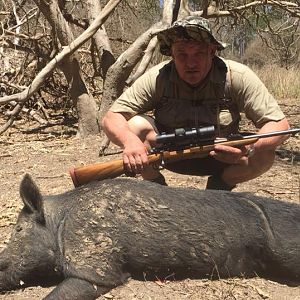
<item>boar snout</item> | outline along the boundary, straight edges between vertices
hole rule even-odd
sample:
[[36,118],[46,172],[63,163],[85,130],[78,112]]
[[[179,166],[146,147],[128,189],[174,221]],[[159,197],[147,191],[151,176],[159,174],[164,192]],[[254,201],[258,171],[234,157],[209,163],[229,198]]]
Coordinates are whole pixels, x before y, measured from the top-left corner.
[[7,257],[1,257],[0,260],[0,293],[5,291],[10,290],[16,286],[16,285],[12,283],[12,278],[10,271],[11,262],[10,261]]

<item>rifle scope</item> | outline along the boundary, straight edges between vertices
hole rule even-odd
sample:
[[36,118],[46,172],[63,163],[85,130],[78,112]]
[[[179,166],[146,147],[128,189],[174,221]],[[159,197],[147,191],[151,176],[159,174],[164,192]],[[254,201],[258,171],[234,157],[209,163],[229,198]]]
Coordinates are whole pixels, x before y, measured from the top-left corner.
[[157,134],[156,139],[157,144],[168,144],[172,143],[177,144],[183,142],[187,142],[193,143],[202,140],[207,141],[205,140],[210,140],[215,139],[216,135],[214,126],[208,126],[204,127],[200,127],[188,129],[182,128],[178,128],[174,130],[174,133],[166,134],[168,133]]

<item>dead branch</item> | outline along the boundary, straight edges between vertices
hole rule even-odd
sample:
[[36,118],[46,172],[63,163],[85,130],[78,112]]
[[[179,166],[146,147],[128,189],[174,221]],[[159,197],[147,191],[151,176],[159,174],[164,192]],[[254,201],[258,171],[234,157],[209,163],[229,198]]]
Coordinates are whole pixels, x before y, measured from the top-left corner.
[[19,51],[31,54],[34,54],[34,50],[31,48],[24,46],[19,45],[19,44],[15,38],[14,41],[15,42],[9,41],[11,40],[6,40],[6,48],[9,48]]
[[208,14],[208,8],[210,5],[210,1],[208,0],[203,0],[201,6],[202,12],[202,16],[205,18],[207,18]]
[[190,14],[189,5],[189,1],[187,0],[181,0],[180,3],[178,15],[178,19],[188,16]]
[[[44,119],[43,119],[37,111],[33,109],[29,109],[22,106],[22,104],[20,107],[16,101],[11,101],[10,104],[11,105],[15,107],[15,109],[6,113],[5,115],[10,117],[10,118],[6,123],[6,124],[1,127],[0,128],[0,134],[1,134],[7,130],[13,123],[13,122],[19,114],[21,111],[25,113],[41,124],[43,125],[47,125],[48,123],[49,122]],[[22,86],[20,86],[12,83],[4,79],[0,79],[0,83],[2,83],[6,85],[7,86],[14,88],[18,90],[22,90],[25,88]]]
[[18,90],[21,91],[27,87],[24,86],[16,85],[16,84],[9,82],[9,81],[2,78],[0,78],[0,83],[2,83],[7,86]]
[[105,21],[110,14],[119,3],[119,2],[123,0],[110,0],[94,21],[88,28],[86,31],[85,31],[66,47],[63,47],[63,50],[50,61],[38,74],[29,86],[23,91],[19,93],[13,95],[5,96],[0,98],[0,105],[8,103],[11,101],[24,102],[35,92],[40,88],[44,81],[58,65],[62,60],[71,55],[81,46],[89,39],[90,39],[101,26]]
[[126,80],[126,85],[129,86],[139,77],[143,74],[148,67],[149,64],[152,58],[154,52],[156,48],[158,42],[156,36],[149,42],[148,46],[144,53],[145,53],[140,63],[140,64],[135,73]]
[[[241,13],[254,7],[269,5],[279,7],[284,10],[296,17],[300,17],[300,9],[298,4],[292,2],[284,1],[266,0],[262,0],[260,1],[254,1],[241,6],[233,7],[227,10],[215,10],[207,11],[207,18],[212,18],[225,17],[229,16],[234,17],[236,13],[237,14],[241,14]],[[198,11],[191,11],[187,6],[186,10],[187,9],[189,10],[189,14],[192,15],[203,16],[206,12],[202,10]]]
[[169,0],[164,2],[163,17],[162,21],[157,23],[152,26],[145,32],[139,37],[136,40],[127,50],[123,52],[109,70],[104,87],[104,92],[103,97],[106,101],[102,101],[99,114],[99,119],[102,120],[102,118],[108,109],[112,104],[119,96],[122,92],[125,86],[125,82],[128,78],[133,69],[138,62],[142,58],[147,47],[152,38],[159,32],[169,26],[171,22],[172,18],[172,8],[173,1]]
[[13,123],[14,121],[21,111],[23,106],[23,104],[17,103],[14,108],[10,113],[10,118],[4,125],[0,127],[0,134],[1,134],[7,130]]
[[[164,3],[162,17],[162,22],[168,26],[172,23],[173,17],[173,0],[165,0]],[[186,0],[182,0],[184,1]]]
[[[105,78],[107,72],[111,65],[115,62],[115,58],[112,51],[109,38],[108,37],[104,25],[99,28],[99,29],[95,34],[92,39],[94,44],[96,48],[99,61],[100,69],[100,77]],[[96,19],[99,11],[101,11],[101,6],[99,1],[97,0],[87,0],[86,2],[89,7],[88,11],[89,13],[89,18],[91,22],[95,19]]]
[[31,19],[37,15],[38,11],[38,10],[36,7],[34,10],[33,8],[33,13],[28,16],[29,13],[24,17],[20,20],[19,20],[18,24],[14,26],[9,28],[10,31],[18,29],[18,28],[26,23]]
[[125,86],[125,82],[130,74],[137,63],[142,57],[151,39],[160,31],[167,26],[160,22],[155,24],[138,38],[129,48],[120,55],[115,63],[111,67],[108,71],[107,76],[104,87],[104,92],[103,97],[106,101],[102,101],[99,114],[99,120],[102,120],[102,118],[112,104],[122,92]]
[[12,31],[8,29],[6,29],[3,34],[10,36],[16,37],[24,40],[33,41],[37,41],[42,39],[43,38],[47,37],[49,35],[38,34],[34,36],[29,36],[21,33],[17,33]]
[[[22,107],[20,111],[18,113],[22,111],[23,112],[31,117],[35,120],[42,125],[47,125],[48,123],[48,121],[42,118],[39,113],[35,110],[34,109],[30,109],[23,107]],[[12,115],[17,112],[11,111],[10,111],[5,114],[8,116],[12,116]],[[17,102],[13,101],[10,104],[14,106],[17,106]],[[16,114],[15,117],[17,116]]]

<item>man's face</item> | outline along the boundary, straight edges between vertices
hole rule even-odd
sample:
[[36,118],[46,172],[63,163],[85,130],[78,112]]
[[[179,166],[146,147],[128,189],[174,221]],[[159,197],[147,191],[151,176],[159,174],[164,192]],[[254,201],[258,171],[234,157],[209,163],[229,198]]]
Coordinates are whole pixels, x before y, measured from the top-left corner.
[[196,86],[202,82],[207,75],[211,68],[212,64],[212,60],[215,54],[216,49],[214,45],[195,41],[187,40],[179,40],[174,42],[172,46],[172,55],[175,65],[177,71],[181,79],[192,86]]

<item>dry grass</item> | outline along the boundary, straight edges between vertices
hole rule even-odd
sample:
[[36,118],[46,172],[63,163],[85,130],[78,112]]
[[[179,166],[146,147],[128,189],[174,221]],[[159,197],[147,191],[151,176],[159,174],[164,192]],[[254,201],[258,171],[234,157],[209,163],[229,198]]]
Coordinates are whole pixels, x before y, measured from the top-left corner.
[[252,68],[268,88],[270,92],[274,95],[275,98],[280,99],[293,99],[300,98],[300,71],[298,67],[288,69],[278,66],[274,64],[269,64],[259,68],[252,67]]

